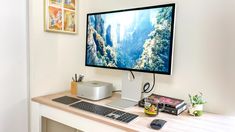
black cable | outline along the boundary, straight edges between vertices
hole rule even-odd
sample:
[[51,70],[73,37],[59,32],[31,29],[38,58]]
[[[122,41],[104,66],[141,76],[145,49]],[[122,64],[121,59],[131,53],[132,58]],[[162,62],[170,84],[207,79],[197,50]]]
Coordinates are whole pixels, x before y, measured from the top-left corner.
[[[153,73],[153,84],[151,88],[150,87],[150,83],[148,82],[144,84],[142,93],[149,93],[154,89],[155,83],[155,73]],[[130,72],[132,76],[134,80],[135,78],[135,76],[133,72],[131,70]]]
[[133,79],[135,79],[135,77],[132,71],[129,72],[132,74]]
[[150,93],[153,89],[155,85],[155,73],[153,73],[153,84],[151,88],[150,87],[150,83],[148,82],[144,84],[142,93]]

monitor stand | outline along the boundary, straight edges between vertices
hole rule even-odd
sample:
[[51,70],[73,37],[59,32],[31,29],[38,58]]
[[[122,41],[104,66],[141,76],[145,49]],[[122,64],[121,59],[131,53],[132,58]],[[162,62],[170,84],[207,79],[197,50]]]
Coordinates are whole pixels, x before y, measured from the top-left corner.
[[122,78],[122,92],[121,99],[116,100],[106,105],[108,105],[114,107],[123,109],[137,105],[139,100],[141,99],[141,96],[143,77],[142,73],[135,73],[135,79],[133,79],[131,74],[129,73],[131,72],[125,72]]

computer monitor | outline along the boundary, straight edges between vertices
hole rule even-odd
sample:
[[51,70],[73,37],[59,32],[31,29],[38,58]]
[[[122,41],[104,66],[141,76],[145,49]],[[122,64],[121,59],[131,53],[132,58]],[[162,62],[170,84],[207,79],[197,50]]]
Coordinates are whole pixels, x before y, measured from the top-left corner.
[[173,42],[174,26],[175,8],[175,4],[164,4],[166,5],[161,5],[146,7],[131,9],[111,11],[107,12],[91,13],[87,14],[87,18],[86,49],[86,54],[85,65],[88,66],[102,68],[123,70],[143,72],[162,74],[170,75],[172,71],[172,60]]
[[164,74],[171,74],[171,66],[173,41],[174,19],[174,12],[175,4],[169,4],[165,5],[155,6],[148,7],[115,11],[95,13],[91,13],[87,15],[86,57],[86,66],[90,66],[104,68],[108,68],[124,70],[128,70],[153,73]]

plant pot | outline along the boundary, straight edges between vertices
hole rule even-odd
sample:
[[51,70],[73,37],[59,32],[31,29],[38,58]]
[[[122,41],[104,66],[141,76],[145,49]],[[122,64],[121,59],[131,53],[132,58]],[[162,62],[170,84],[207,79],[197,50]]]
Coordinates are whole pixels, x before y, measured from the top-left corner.
[[203,104],[198,104],[194,105],[191,105],[189,108],[189,114],[195,116],[201,116],[203,113]]

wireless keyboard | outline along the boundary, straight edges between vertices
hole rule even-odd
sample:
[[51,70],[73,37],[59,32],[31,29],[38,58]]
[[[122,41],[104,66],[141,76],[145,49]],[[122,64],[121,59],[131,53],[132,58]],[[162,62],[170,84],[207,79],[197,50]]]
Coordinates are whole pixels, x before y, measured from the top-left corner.
[[137,117],[139,116],[134,114],[133,114],[118,110],[103,106],[90,103],[88,102],[83,101],[70,105],[72,107],[83,110],[89,112],[99,115],[115,120],[126,123],[128,123]]

